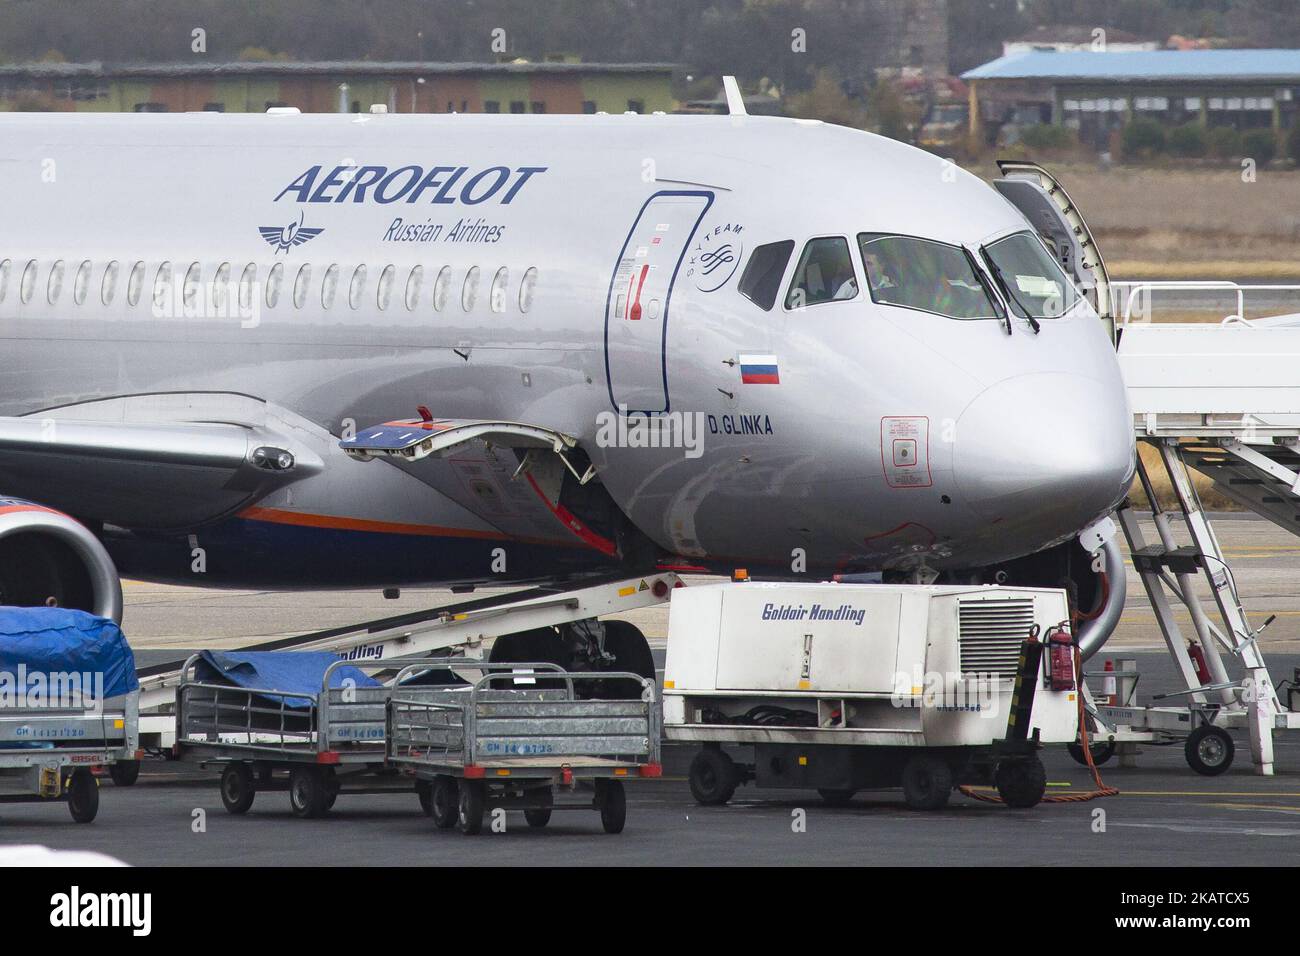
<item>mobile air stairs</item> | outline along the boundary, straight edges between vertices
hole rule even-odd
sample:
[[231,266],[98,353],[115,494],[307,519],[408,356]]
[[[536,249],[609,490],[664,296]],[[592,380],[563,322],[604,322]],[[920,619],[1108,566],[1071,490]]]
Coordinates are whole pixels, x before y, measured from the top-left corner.
[[[1229,564],[1191,478],[1192,470],[1208,478],[1226,498],[1300,536],[1300,310],[1300,286],[1241,286],[1234,283],[1145,282],[1114,284],[1118,355],[1128,387],[1139,446],[1138,476],[1146,506],[1131,498],[1116,514],[1162,633],[1186,689],[1156,697],[1151,706],[1136,705],[1137,672],[1132,661],[1121,660],[1117,671],[1090,671],[1090,713],[1097,725],[1092,737],[1103,749],[1118,746],[1122,762],[1131,764],[1138,742],[1171,743],[1184,738],[1188,763],[1201,774],[1221,774],[1233,761],[1233,742],[1226,729],[1246,729],[1256,772],[1273,773],[1273,731],[1300,728],[1300,711],[1281,701],[1267,669],[1258,637],[1274,618],[1251,625]],[[1148,321],[1160,307],[1177,310],[1180,318],[1206,318],[1213,302],[1226,300],[1237,310],[1220,321]],[[1282,311],[1278,304],[1289,297],[1296,313],[1246,319],[1248,299],[1263,300],[1265,311]],[[1185,635],[1175,608],[1187,613],[1193,633]],[[1212,611],[1201,600],[1206,590],[1212,599]]]

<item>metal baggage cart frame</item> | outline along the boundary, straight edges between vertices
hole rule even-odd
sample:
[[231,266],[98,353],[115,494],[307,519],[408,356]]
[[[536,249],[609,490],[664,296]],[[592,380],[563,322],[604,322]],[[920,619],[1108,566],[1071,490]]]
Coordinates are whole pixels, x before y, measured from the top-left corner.
[[[629,672],[571,672],[549,663],[494,663],[467,659],[448,662],[450,668],[480,670],[482,675],[474,682],[420,698],[396,693],[387,701],[385,743],[389,764],[426,785],[428,811],[439,830],[457,826],[464,834],[480,833],[485,813],[495,810],[522,810],[530,827],[545,827],[554,809],[593,809],[599,811],[605,832],[622,832],[627,810],[622,780],[632,777],[661,777],[661,717],[655,681]],[[579,699],[574,690],[578,682],[611,679],[634,681],[642,687],[639,699]],[[555,788],[575,792],[580,782],[594,785],[591,800],[555,802]],[[397,686],[414,670],[428,667],[428,661],[405,666],[395,679]],[[509,679],[516,685],[504,690],[492,685]]]
[[[416,792],[388,768],[384,744],[385,705],[394,688],[391,681],[380,687],[329,687],[335,670],[346,665],[372,671],[391,671],[410,660],[366,661],[337,660],[325,670],[320,691],[309,693],[266,687],[243,687],[194,681],[190,674],[201,655],[195,654],[185,662],[176,691],[176,758],[205,768],[220,767],[222,803],[231,814],[246,814],[259,791],[288,791],[292,813],[302,818],[318,818],[330,810],[339,795]],[[439,658],[420,659],[424,669],[444,666]],[[308,707],[290,707],[288,701],[306,701]],[[409,688],[414,697],[426,693],[424,688]]]
[[139,690],[98,702],[95,707],[26,708],[0,707],[0,783],[0,804],[42,802],[64,802],[77,823],[89,823],[95,819],[99,804],[98,783],[92,769],[139,760]]

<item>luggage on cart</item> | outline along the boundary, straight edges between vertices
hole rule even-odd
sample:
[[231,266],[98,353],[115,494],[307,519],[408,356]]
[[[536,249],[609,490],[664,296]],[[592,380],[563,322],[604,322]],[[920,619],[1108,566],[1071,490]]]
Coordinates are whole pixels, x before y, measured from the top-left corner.
[[0,803],[39,802],[66,802],[75,821],[88,824],[98,814],[99,792],[93,768],[108,767],[116,782],[130,784],[138,771],[138,684],[133,653],[118,625],[108,619],[72,609],[0,607]]

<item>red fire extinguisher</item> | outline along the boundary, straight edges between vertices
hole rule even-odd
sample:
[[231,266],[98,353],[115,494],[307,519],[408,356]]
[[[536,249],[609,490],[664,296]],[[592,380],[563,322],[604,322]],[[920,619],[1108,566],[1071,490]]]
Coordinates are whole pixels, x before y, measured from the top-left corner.
[[1189,642],[1188,647],[1188,653],[1193,665],[1196,676],[1200,685],[1205,685],[1210,683],[1210,678],[1202,647],[1199,643]]

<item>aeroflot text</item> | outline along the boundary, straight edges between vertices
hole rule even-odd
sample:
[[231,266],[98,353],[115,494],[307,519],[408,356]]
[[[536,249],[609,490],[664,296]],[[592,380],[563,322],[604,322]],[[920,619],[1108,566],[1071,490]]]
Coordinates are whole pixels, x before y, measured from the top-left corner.
[[427,168],[416,165],[406,165],[394,168],[372,165],[338,165],[322,175],[323,166],[317,165],[309,168],[290,183],[275,198],[275,202],[291,194],[298,203],[341,203],[350,200],[355,203],[363,203],[370,199],[383,205],[402,200],[409,204],[422,201],[433,204],[454,204],[477,205],[494,198],[501,205],[509,204],[533,175],[545,172],[547,167],[523,166],[519,167],[492,166],[474,172],[467,166],[436,166]]
[[762,620],[852,621],[858,626],[862,625],[865,615],[865,610],[856,608],[846,604],[833,609],[816,603],[809,608],[799,605],[776,605],[769,603],[764,605],[762,613]]

